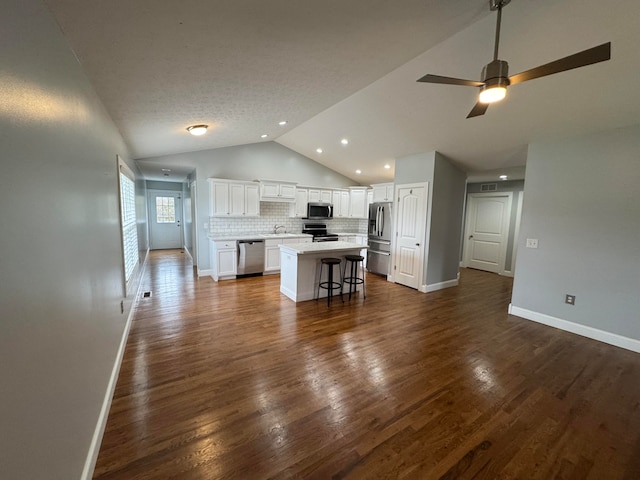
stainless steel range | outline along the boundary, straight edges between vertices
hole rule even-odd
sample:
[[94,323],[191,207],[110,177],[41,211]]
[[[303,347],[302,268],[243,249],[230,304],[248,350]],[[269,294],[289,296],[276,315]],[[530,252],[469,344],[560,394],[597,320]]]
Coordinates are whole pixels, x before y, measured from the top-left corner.
[[313,242],[338,241],[338,235],[334,234],[328,233],[326,224],[312,223],[304,224],[304,227],[302,231],[303,234],[309,234],[313,235]]

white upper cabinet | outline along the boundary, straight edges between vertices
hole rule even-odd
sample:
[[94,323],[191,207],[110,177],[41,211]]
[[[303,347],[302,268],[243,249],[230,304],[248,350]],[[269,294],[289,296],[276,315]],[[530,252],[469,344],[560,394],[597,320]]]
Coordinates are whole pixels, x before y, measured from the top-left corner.
[[334,217],[342,217],[346,218],[349,217],[349,210],[350,196],[348,190],[334,190],[332,193],[332,202],[334,209]]
[[352,218],[368,218],[367,188],[363,187],[349,187],[350,200],[349,217]]
[[210,187],[210,215],[216,217],[236,217],[259,216],[260,212],[260,205],[259,184],[255,182],[244,182],[221,179],[210,178],[208,180]]
[[295,203],[290,205],[290,217],[303,218],[307,216],[307,204],[309,200],[309,192],[307,188],[303,188],[297,187],[295,194]]
[[332,203],[332,191],[327,189],[321,189],[309,188],[309,195],[308,202],[313,203]]
[[287,182],[265,181],[260,181],[260,201],[283,202],[287,202],[291,203],[296,201],[296,184]]
[[372,202],[393,202],[394,187],[394,183],[385,183],[383,184],[378,184],[372,185],[372,190],[373,194],[372,198]]

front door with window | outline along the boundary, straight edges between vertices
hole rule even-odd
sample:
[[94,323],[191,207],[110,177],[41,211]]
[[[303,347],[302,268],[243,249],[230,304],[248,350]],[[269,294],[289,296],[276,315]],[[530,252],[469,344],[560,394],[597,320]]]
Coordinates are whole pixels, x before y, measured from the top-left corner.
[[171,191],[167,191],[149,190],[148,195],[149,213],[150,249],[171,249],[183,247],[181,192]]

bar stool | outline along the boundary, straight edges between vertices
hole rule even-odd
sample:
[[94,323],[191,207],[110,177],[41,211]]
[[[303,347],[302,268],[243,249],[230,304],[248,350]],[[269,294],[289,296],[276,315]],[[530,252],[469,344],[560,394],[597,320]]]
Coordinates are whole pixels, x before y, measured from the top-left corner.
[[[341,272],[340,268],[341,260],[337,258],[326,257],[328,258],[321,258],[320,273],[319,273],[317,293],[316,296],[316,300],[319,299],[320,288],[327,289],[327,305],[330,305],[334,290],[340,290],[341,299],[344,302],[342,295],[342,282],[335,282],[333,276],[333,267],[338,266],[338,275],[341,276]],[[324,282],[321,281],[322,278],[323,268],[326,264],[328,268],[328,280]]]
[[[366,298],[364,262],[364,257],[360,255],[345,255],[345,263],[343,275],[343,286],[348,283],[349,293],[349,301],[351,298],[352,292],[356,292],[357,285],[362,284],[363,292],[363,298]],[[359,266],[362,273],[362,276],[357,275]],[[349,276],[347,276],[347,269],[349,269]],[[342,288],[341,293],[342,295]]]

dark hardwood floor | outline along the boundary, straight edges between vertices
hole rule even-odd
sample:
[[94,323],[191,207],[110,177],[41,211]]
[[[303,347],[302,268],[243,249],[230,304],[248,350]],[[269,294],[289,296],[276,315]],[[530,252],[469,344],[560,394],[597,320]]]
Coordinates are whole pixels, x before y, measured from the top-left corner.
[[508,315],[512,279],[474,270],[463,270],[459,286],[426,295],[368,274],[366,300],[359,294],[349,302],[293,302],[279,293],[278,275],[214,283],[209,277],[196,278],[188,257],[178,251],[151,252],[142,290],[152,290],[152,297],[139,300],[95,472],[94,479],[490,479],[640,479],[640,355]]

